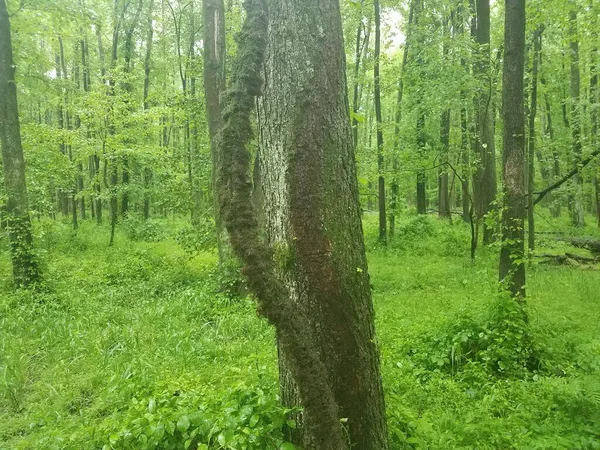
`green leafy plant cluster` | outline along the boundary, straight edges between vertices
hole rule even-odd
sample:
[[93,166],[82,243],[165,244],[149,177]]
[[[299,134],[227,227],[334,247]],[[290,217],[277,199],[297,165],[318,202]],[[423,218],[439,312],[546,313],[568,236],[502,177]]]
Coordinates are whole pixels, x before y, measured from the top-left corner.
[[214,251],[217,246],[217,242],[214,221],[208,218],[201,218],[193,225],[189,225],[182,228],[176,233],[176,241],[188,255],[196,255],[201,252]]
[[104,450],[195,449],[201,450],[218,449],[261,450],[268,449],[292,450],[296,447],[284,441],[282,431],[284,424],[291,428],[295,428],[295,422],[288,418],[291,410],[282,407],[271,388],[241,386],[225,393],[222,399],[213,393],[212,397],[174,393],[165,393],[160,396],[133,400],[123,427],[120,431],[110,434],[108,441],[103,447]]
[[167,235],[167,231],[160,221],[150,219],[146,220],[134,215],[129,215],[122,223],[123,230],[129,239],[133,241],[152,242],[157,242],[163,240]]
[[423,348],[411,350],[416,360],[430,371],[437,370],[453,375],[462,372],[467,368],[472,370],[474,366],[497,377],[526,377],[539,368],[539,359],[526,318],[526,311],[524,305],[514,300],[507,294],[501,293],[485,312],[476,317],[466,311],[453,318],[440,330],[426,338],[430,347],[423,353]]

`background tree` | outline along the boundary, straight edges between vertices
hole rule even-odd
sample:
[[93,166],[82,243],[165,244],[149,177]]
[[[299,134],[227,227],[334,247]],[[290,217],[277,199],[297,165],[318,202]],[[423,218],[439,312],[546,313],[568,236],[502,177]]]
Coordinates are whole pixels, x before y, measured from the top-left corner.
[[25,163],[22,146],[17,96],[17,88],[15,80],[15,64],[13,57],[10,20],[5,0],[0,0],[0,141],[2,149],[2,157],[4,180],[6,191],[6,202],[2,210],[2,215],[8,229],[13,270],[14,281],[17,286],[28,287],[39,279],[38,265],[34,255],[25,172]]
[[502,94],[504,127],[503,168],[504,202],[502,216],[502,242],[499,273],[500,279],[515,298],[523,299],[525,295],[524,232],[524,222],[526,213],[525,180],[524,174],[525,160],[524,80],[525,36],[525,0],[505,0],[505,32],[503,82]]

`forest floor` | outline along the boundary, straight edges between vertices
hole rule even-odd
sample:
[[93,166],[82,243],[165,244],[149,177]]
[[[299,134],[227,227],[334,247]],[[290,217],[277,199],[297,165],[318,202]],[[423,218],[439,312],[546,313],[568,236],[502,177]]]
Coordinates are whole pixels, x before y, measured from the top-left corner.
[[[288,413],[277,402],[277,368],[273,329],[256,314],[251,300],[231,298],[217,290],[228,278],[216,271],[215,253],[186,254],[175,237],[184,222],[159,220],[147,225],[136,223],[121,226],[114,247],[107,247],[107,230],[86,222],[75,235],[66,224],[42,221],[34,225],[46,282],[35,292],[14,291],[10,284],[10,269],[4,241],[0,247],[0,449],[119,449],[168,448],[288,449],[280,431]],[[552,266],[533,261],[528,271],[528,324],[513,306],[497,294],[497,247],[481,248],[475,263],[470,262],[468,228],[464,223],[447,224],[430,217],[402,219],[394,242],[385,250],[376,245],[376,225],[369,215],[365,222],[366,240],[372,281],[392,449],[600,449],[600,271],[598,266]],[[541,253],[575,251],[543,234]],[[562,224],[545,219],[540,224],[544,229],[566,231]],[[579,234],[599,234],[592,226]]]

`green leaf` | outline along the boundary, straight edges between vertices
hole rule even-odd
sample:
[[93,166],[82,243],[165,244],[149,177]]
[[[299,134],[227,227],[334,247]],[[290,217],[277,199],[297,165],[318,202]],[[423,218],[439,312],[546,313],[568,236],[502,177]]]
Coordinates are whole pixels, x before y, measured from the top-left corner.
[[190,421],[187,415],[183,415],[185,416],[180,417],[177,423],[177,428],[180,432],[184,432],[187,431],[190,426]]
[[280,445],[279,450],[297,450],[297,447],[294,445],[290,443],[285,442]]
[[227,444],[233,440],[234,436],[234,431],[230,429],[228,429],[223,432],[219,434],[217,439],[220,445],[223,446],[227,445]]
[[254,427],[258,422],[260,420],[260,416],[256,414],[255,414],[250,418],[249,422],[249,426],[252,427]]

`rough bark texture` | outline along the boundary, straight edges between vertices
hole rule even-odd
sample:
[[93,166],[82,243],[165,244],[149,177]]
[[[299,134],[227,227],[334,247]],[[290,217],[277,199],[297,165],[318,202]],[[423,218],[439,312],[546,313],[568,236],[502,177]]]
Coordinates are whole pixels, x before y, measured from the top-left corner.
[[[261,160],[268,239],[275,254],[279,273],[297,314],[307,318],[307,335],[316,345],[318,356],[326,371],[325,381],[334,396],[338,419],[347,418],[348,435],[352,448],[368,450],[388,448],[378,351],[375,339],[373,310],[361,226],[353,142],[348,112],[341,19],[337,0],[270,0],[269,5],[269,42],[266,62],[264,95],[259,102]],[[294,364],[284,352],[284,343],[280,341],[282,398],[288,405],[303,405],[301,380],[294,373]],[[317,419],[305,408],[301,423],[305,427],[292,437],[304,449],[322,449],[307,425]]]
[[[476,51],[476,62],[474,66],[474,74],[478,81],[478,90],[476,100],[477,123],[476,128],[476,147],[479,160],[475,177],[474,189],[475,210],[479,220],[491,211],[497,192],[497,185],[495,151],[495,130],[493,116],[493,83],[491,71],[490,52],[490,0],[476,0],[477,17],[476,40],[478,47]],[[489,243],[493,239],[493,230],[483,222],[483,243]]]
[[0,142],[2,149],[2,155],[4,178],[7,200],[4,208],[5,218],[5,224],[8,230],[9,237],[14,279],[16,285],[26,287],[38,280],[39,273],[33,250],[31,229],[25,173],[25,164],[21,141],[16,85],[15,80],[15,67],[13,58],[10,23],[5,0],[0,0]]
[[[233,70],[232,88],[228,90],[219,145],[222,162],[219,173],[219,198],[233,250],[244,262],[249,287],[258,299],[259,312],[275,325],[281,358],[295,383],[304,414],[305,436],[311,441],[307,449],[347,450],[351,447],[339,419],[348,416],[349,436],[362,449],[387,449],[384,412],[367,272],[362,240],[350,125],[346,98],[340,16],[337,3],[327,2],[317,6],[314,1],[274,1],[270,4],[271,20],[266,19],[266,6],[262,0],[246,0],[247,17],[240,36],[239,55]],[[269,233],[273,243],[271,248],[264,243],[252,201],[251,156],[246,148],[252,136],[250,115],[261,88],[261,71],[267,39],[269,51],[265,69],[266,97],[262,102],[261,141],[271,144],[263,164],[267,197]],[[339,281],[339,274],[346,271],[352,288],[343,304],[337,290],[350,287]],[[329,367],[340,362],[347,363],[348,349],[356,356],[343,372],[333,376]],[[360,321],[359,330],[367,331],[367,340],[344,340],[355,336],[347,331]],[[361,358],[365,349],[369,352],[367,373],[374,371],[375,378],[367,380]],[[341,208],[348,216],[339,230],[340,216],[329,217]],[[346,397],[359,404],[347,411]],[[365,304],[366,299],[367,316],[356,310]],[[305,300],[310,299],[315,309],[307,310]],[[329,341],[319,341],[321,332],[327,333]],[[332,353],[327,352],[334,341],[338,345]],[[327,324],[326,331],[318,327],[323,323]],[[316,30],[314,34],[305,33],[307,29]],[[333,178],[322,176],[335,173]],[[332,211],[325,207],[334,204]],[[305,277],[309,273],[317,278]]]
[[505,20],[504,64],[503,75],[503,108],[504,130],[503,165],[504,195],[504,207],[502,221],[502,245],[500,257],[499,274],[500,279],[515,298],[525,298],[524,233],[524,221],[526,213],[524,168],[525,164],[525,146],[524,87],[525,22],[525,0],[505,0],[506,15]]

